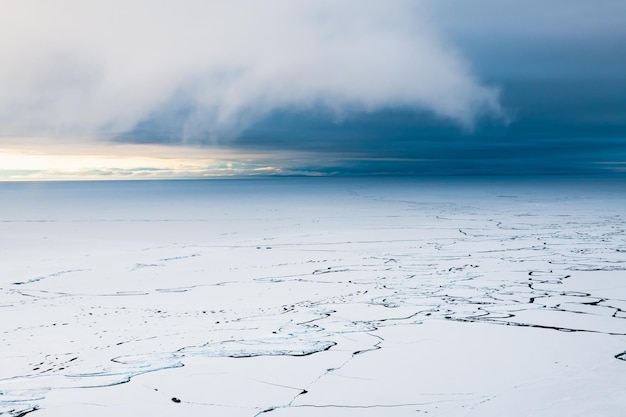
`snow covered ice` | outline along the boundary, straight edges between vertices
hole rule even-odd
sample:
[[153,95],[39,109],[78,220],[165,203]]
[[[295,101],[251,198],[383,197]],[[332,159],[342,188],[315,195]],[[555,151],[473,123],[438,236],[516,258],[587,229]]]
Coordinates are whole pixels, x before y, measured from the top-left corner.
[[211,415],[230,416],[538,416],[623,416],[626,403],[626,187],[619,180],[291,179],[193,181],[0,183],[0,414],[11,416]]

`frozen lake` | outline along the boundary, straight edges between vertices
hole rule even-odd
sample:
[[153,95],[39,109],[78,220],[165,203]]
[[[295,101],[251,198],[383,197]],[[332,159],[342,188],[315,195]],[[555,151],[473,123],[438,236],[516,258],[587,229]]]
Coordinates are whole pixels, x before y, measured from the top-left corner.
[[626,406],[626,182],[618,180],[508,179],[282,179],[247,180],[43,183],[0,183],[0,414],[12,416],[110,416],[115,415],[262,416],[608,416],[623,417]]

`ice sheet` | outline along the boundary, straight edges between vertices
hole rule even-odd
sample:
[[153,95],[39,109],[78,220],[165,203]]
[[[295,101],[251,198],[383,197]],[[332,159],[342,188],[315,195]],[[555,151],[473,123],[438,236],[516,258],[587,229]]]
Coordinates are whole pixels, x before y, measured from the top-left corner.
[[569,415],[621,416],[626,406],[626,220],[626,186],[618,181],[519,181],[283,179],[279,180],[0,184],[0,344],[0,414],[15,416],[150,415],[164,411],[192,415],[275,416],[462,415],[475,416]]

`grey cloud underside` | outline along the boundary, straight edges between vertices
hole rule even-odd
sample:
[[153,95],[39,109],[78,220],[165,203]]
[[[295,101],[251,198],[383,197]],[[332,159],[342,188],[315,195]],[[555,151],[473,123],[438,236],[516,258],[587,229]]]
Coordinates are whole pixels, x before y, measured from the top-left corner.
[[[242,149],[272,151],[304,151],[312,153],[311,160],[303,163],[309,170],[348,174],[364,174],[369,173],[434,175],[471,174],[600,174],[615,173],[624,167],[618,163],[626,160],[626,116],[626,82],[575,80],[518,79],[504,82],[502,102],[512,115],[510,123],[488,118],[479,119],[471,131],[429,113],[410,110],[392,110],[355,114],[341,121],[335,120],[329,112],[322,109],[306,112],[276,112],[247,129],[231,142],[231,146]],[[176,124],[184,120],[184,111],[170,113],[146,122],[124,139],[139,142],[178,142]]]
[[[292,110],[274,111],[244,130],[232,141],[231,146],[250,149],[309,151],[320,154],[317,161],[311,161],[311,170],[325,164],[329,172],[357,173],[464,174],[600,174],[624,172],[626,157],[626,50],[626,2],[607,0],[597,2],[560,0],[546,4],[513,1],[497,2],[481,0],[471,3],[444,1],[431,3],[434,17],[450,42],[460,50],[471,64],[472,71],[488,85],[495,86],[500,90],[500,102],[507,118],[478,117],[472,128],[464,128],[429,111],[403,108],[385,108],[367,112],[354,112],[339,120],[331,112],[319,107],[304,111]],[[139,123],[124,139],[135,141],[177,142],[177,133],[192,107],[179,106],[164,110]]]

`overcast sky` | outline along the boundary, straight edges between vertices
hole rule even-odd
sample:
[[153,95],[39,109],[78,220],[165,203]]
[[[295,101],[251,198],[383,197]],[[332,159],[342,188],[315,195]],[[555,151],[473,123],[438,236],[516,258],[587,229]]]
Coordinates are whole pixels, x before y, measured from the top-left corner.
[[305,152],[310,156],[296,169],[335,173],[470,174],[543,174],[617,172],[626,167],[626,2],[619,0],[553,0],[547,3],[533,0],[396,0],[387,2],[364,0],[173,1],[169,0],[116,0],[0,1],[0,138],[39,137],[43,147],[53,147],[58,138],[102,142],[216,146],[242,152]]

